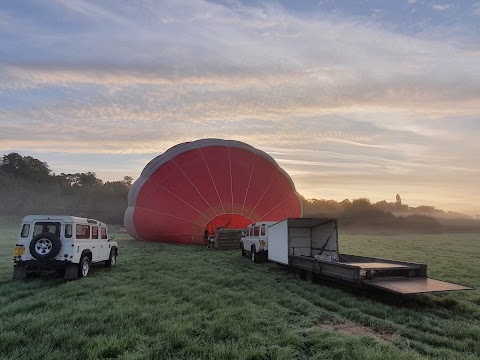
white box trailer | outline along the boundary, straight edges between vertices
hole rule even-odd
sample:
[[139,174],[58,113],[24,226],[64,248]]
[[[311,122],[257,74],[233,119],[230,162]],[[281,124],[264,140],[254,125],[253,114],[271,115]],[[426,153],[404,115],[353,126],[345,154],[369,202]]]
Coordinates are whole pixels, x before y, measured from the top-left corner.
[[336,219],[326,218],[289,218],[268,227],[268,260],[287,265],[289,265],[289,256],[304,256],[321,259],[338,259],[338,231]]
[[331,218],[289,218],[267,226],[266,236],[268,252],[268,260],[288,266],[304,277],[312,279],[317,277],[340,281],[354,286],[379,288],[386,291],[404,295],[419,293],[458,290],[472,290],[472,288],[465,286],[433,279],[427,277],[427,265],[423,264],[370,257],[343,254],[339,252],[337,219]]

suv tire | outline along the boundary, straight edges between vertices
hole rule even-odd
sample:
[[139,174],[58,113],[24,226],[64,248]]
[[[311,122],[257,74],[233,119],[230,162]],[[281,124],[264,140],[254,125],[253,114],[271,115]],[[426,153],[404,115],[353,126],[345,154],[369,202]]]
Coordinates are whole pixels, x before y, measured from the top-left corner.
[[251,250],[251,258],[252,262],[257,263],[259,262],[258,253],[257,255],[255,247],[256,246],[252,245]]
[[38,234],[34,237],[30,243],[29,248],[31,254],[35,259],[40,260],[48,260],[52,259],[57,256],[60,251],[62,245],[60,239],[54,234],[46,232]]
[[79,278],[88,276],[89,272],[90,274],[91,267],[91,263],[90,259],[86,254],[81,260],[79,264],[78,272],[78,276]]
[[105,261],[105,265],[106,267],[110,267],[115,266],[116,263],[117,253],[115,249],[112,249],[109,256],[109,259]]

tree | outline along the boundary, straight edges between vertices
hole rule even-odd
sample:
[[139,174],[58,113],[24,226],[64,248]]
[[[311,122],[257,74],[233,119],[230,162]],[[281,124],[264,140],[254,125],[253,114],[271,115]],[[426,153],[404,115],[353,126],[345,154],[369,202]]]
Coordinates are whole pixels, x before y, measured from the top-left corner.
[[343,208],[347,208],[347,207],[351,206],[352,203],[351,202],[349,199],[344,199],[344,200],[340,202],[340,206]]
[[0,169],[6,173],[13,174],[23,167],[23,157],[17,153],[11,153],[2,157],[2,164],[0,165]]
[[90,172],[86,173],[67,174],[63,173],[60,175],[64,180],[68,184],[73,187],[78,187],[86,189],[87,188],[91,188],[99,186],[103,184],[103,181],[97,178],[95,172]]
[[51,171],[47,163],[34,158],[30,156],[23,157],[17,153],[11,153],[2,157],[2,161],[0,166],[0,170],[18,179],[30,180],[34,182],[46,182],[50,181],[50,173]]
[[31,213],[52,213],[76,215],[80,214],[101,220],[116,223],[123,223],[123,214],[127,206],[127,196],[129,187],[134,179],[126,177],[121,181],[103,183],[94,172],[52,175],[48,164],[30,156],[24,157],[17,153],[12,153],[0,157],[0,213],[11,215],[25,215]]
[[352,205],[356,207],[366,207],[364,208],[371,206],[371,203],[369,199],[367,198],[357,198],[359,199],[355,199],[352,201]]
[[133,178],[130,176],[124,176],[122,183],[123,182],[129,189],[132,186],[133,182]]

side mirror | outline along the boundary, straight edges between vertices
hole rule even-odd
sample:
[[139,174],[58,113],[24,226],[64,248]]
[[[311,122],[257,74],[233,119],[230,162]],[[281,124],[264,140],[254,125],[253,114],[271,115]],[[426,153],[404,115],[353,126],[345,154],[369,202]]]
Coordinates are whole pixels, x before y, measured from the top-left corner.
[[113,240],[115,238],[115,234],[113,233],[110,235],[110,239],[108,240]]

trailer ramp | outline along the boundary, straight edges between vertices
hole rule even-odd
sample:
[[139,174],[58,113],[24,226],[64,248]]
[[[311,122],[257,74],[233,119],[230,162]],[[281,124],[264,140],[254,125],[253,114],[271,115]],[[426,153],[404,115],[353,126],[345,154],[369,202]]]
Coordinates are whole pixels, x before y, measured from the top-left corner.
[[383,278],[368,280],[362,280],[363,284],[390,292],[403,295],[423,293],[464,290],[473,290],[473,288],[461,285],[424,277],[418,278]]

